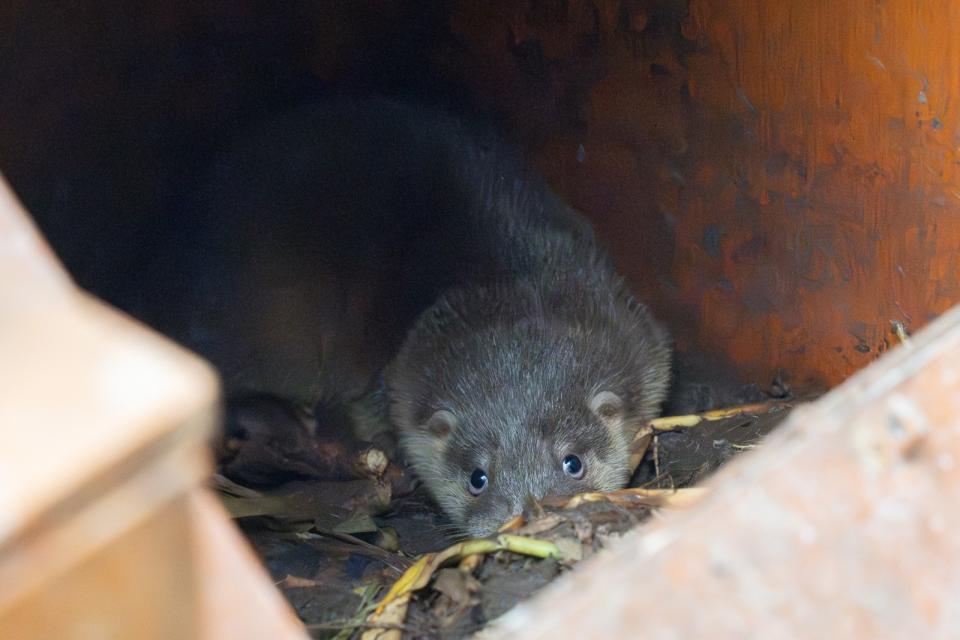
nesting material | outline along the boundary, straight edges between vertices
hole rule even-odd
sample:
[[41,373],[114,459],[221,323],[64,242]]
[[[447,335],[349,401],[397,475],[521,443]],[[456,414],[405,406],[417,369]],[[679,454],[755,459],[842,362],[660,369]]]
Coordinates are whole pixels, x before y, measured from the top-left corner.
[[792,405],[784,400],[655,419],[640,430],[632,446],[634,477],[630,487],[618,491],[544,498],[504,525],[496,538],[457,541],[455,530],[403,467],[385,458],[369,466],[362,462],[378,449],[318,423],[313,416],[272,399],[259,397],[251,399],[232,412],[219,447],[220,473],[211,480],[229,510],[244,528],[283,591],[315,636],[340,638],[467,637],[558,576],[660,510],[688,508],[702,498],[705,490],[692,485],[735,453],[755,447],[762,436],[786,416]]

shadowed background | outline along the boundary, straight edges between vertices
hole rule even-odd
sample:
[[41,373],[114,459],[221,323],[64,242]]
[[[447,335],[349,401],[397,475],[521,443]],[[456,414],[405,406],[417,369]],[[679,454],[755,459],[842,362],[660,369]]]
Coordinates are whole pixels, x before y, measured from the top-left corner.
[[747,380],[767,382],[782,374],[793,384],[834,385],[887,349],[892,319],[914,331],[960,298],[956,267],[960,245],[960,176],[957,171],[959,53],[949,35],[960,8],[950,1],[813,3],[805,0],[629,0],[425,3],[384,0],[377,2],[169,2],[138,6],[117,2],[77,2],[66,6],[14,1],[0,7],[0,166],[80,284],[113,301],[124,296],[122,274],[139,268],[151,225],[177,205],[213,152],[250,120],[339,86],[398,91],[487,112],[527,151],[557,190],[592,219],[635,289],[671,327],[681,347],[723,357]]

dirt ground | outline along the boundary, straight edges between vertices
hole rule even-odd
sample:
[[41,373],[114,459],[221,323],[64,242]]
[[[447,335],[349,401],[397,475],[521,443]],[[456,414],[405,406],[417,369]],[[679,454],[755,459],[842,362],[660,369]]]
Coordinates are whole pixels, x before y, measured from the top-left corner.
[[[368,617],[390,588],[423,554],[440,552],[457,542],[449,523],[411,475],[396,462],[379,457],[376,448],[346,439],[343,424],[310,424],[311,416],[271,399],[261,399],[242,413],[229,413],[225,441],[219,445],[220,474],[213,479],[218,491],[280,588],[315,637],[359,637],[370,625]],[[700,414],[710,418],[690,427],[675,427],[665,421],[653,433],[629,486],[641,491],[581,500],[551,498],[531,507],[504,531],[553,544],[551,557],[539,558],[507,550],[479,555],[437,569],[427,585],[412,594],[403,623],[390,623],[407,637],[461,638],[470,635],[621,534],[641,524],[659,509],[675,508],[691,488],[736,454],[758,446],[761,439],[786,417],[797,400],[779,379],[766,386],[740,385],[718,367],[682,356],[676,368],[674,389],[663,414],[670,416]],[[715,409],[744,406],[748,408],[724,418]],[[342,477],[329,477],[331,468]]]

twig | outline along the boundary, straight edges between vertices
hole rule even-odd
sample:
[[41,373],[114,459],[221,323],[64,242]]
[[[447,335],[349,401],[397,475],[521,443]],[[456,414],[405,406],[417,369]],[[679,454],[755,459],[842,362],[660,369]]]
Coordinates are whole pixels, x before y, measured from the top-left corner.
[[[411,566],[413,562],[407,558],[387,551],[375,545],[347,533],[332,532],[320,535],[328,535],[342,541],[360,546],[375,555],[400,574]],[[397,562],[400,566],[396,566],[393,562]]]
[[697,487],[674,489],[629,488],[608,492],[598,492],[578,494],[555,505],[565,509],[573,509],[584,503],[591,502],[607,502],[621,506],[644,506],[666,508],[684,508],[696,503],[706,494],[706,489]]
[[757,416],[775,411],[793,407],[792,403],[755,403],[734,407],[709,411],[703,413],[677,416],[670,416],[653,419],[647,424],[647,428],[655,432],[662,432],[697,426],[703,422],[716,421],[743,415]]
[[904,324],[898,320],[891,320],[891,326],[893,332],[899,340],[901,344],[909,344],[911,340]]
[[744,405],[694,414],[661,417],[652,420],[638,430],[630,446],[629,469],[631,473],[635,472],[640,463],[651,447],[653,451],[654,473],[660,475],[659,460],[659,445],[658,434],[665,432],[694,427],[705,422],[717,421],[743,415],[757,416],[775,411],[792,408],[793,403],[777,402],[769,402]]
[[446,563],[453,560],[462,560],[468,557],[500,551],[504,550],[540,558],[558,558],[562,556],[560,549],[552,542],[538,539],[506,534],[501,534],[494,538],[469,540],[458,543],[438,553],[428,553],[419,558],[392,586],[373,612],[367,619],[370,628],[362,636],[362,640],[390,640],[401,637],[397,629],[388,629],[387,625],[403,624],[412,593],[427,586],[434,572]]
[[344,620],[325,623],[309,623],[304,625],[308,631],[323,631],[327,630],[334,631],[346,629],[376,629],[395,630],[424,633],[424,629],[410,625],[397,623],[372,623],[365,620],[361,621],[349,620]]
[[658,436],[653,436],[653,452],[654,474],[657,478],[661,476],[660,459],[660,455],[659,446],[660,444]]

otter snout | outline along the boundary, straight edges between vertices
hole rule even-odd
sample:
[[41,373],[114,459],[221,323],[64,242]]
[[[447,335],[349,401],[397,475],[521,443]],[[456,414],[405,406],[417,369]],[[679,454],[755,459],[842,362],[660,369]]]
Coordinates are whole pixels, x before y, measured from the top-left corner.
[[493,505],[493,509],[488,513],[480,512],[468,515],[465,529],[470,537],[485,537],[496,534],[503,526],[515,517],[522,514],[527,510],[535,507],[537,501],[543,497],[529,493],[525,495],[506,498]]
[[477,537],[484,537],[497,533],[501,527],[518,515],[536,510],[539,501],[545,496],[546,492],[529,493],[506,497],[490,517],[475,523],[467,523],[471,530],[470,535]]

